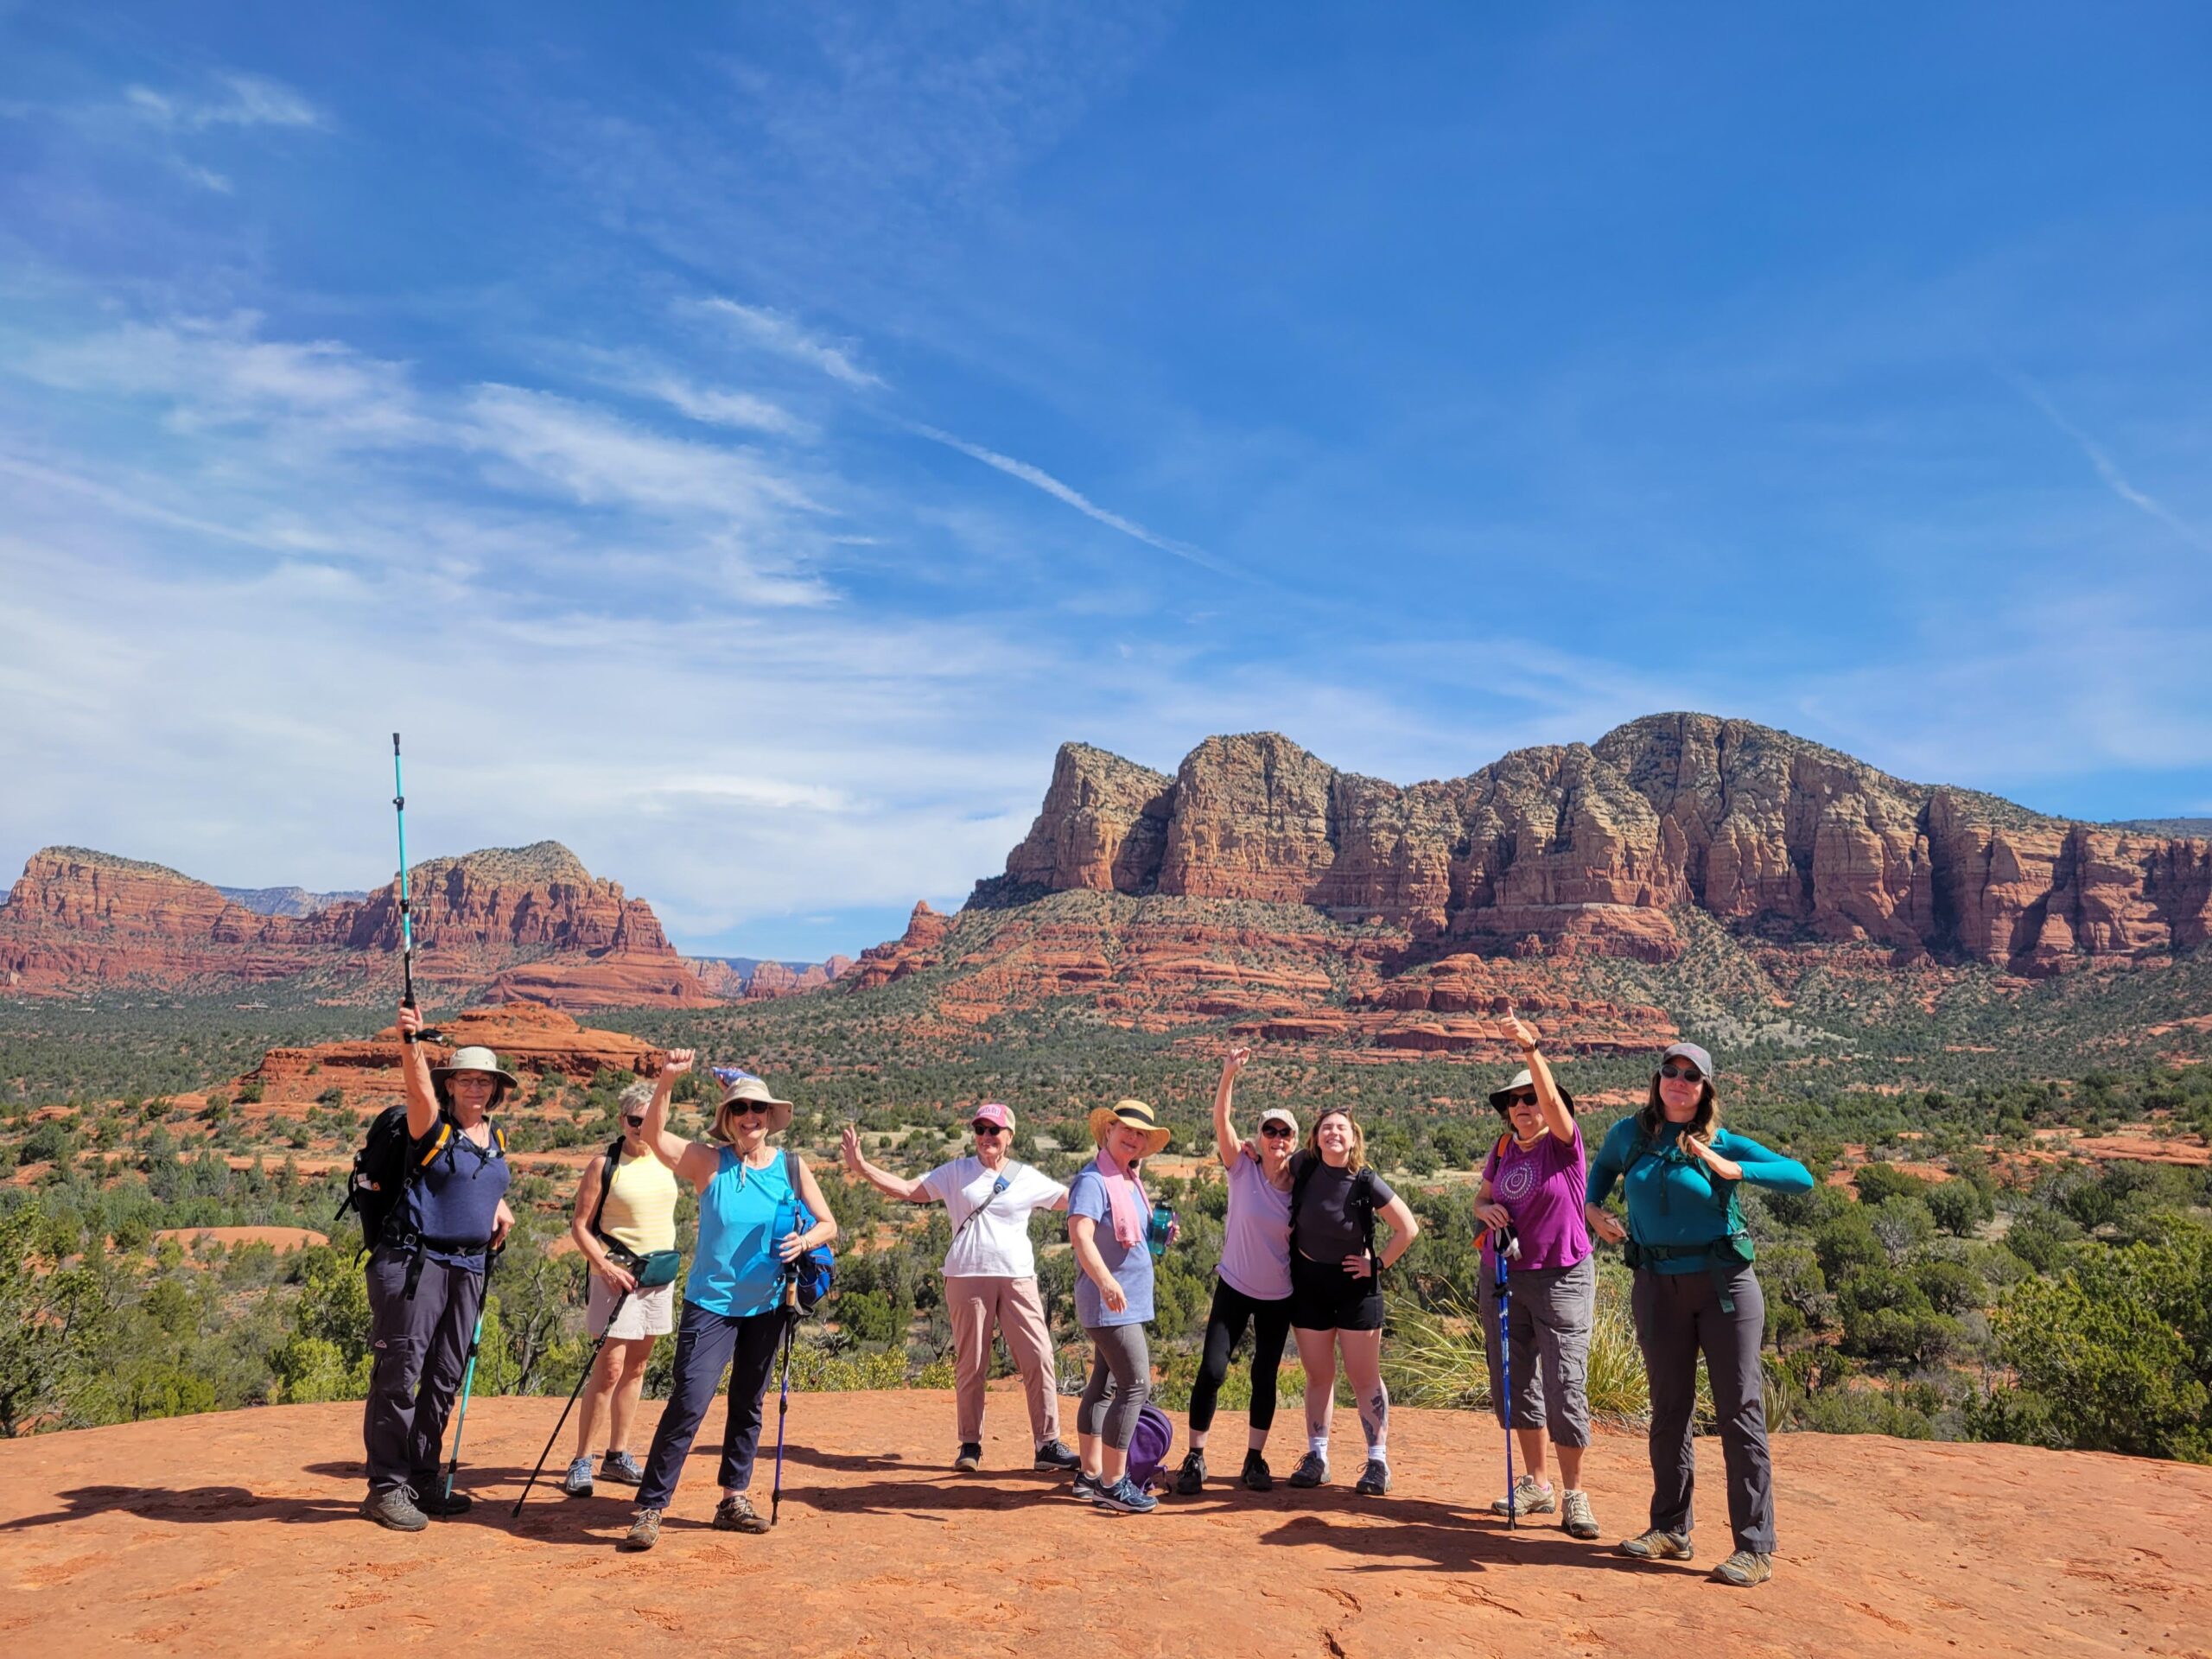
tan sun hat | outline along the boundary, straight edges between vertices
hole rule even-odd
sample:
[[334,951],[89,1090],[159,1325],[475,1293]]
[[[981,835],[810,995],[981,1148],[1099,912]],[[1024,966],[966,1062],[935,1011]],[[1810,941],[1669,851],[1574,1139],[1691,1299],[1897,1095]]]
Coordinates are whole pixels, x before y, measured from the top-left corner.
[[1106,1135],[1117,1124],[1144,1133],[1148,1139],[1143,1155],[1148,1157],[1162,1150],[1170,1141],[1173,1131],[1158,1122],[1152,1108],[1147,1103],[1135,1099],[1125,1099],[1112,1106],[1096,1109],[1090,1115],[1089,1124],[1095,1143],[1103,1146]]
[[432,1069],[433,1082],[442,1082],[454,1073],[475,1072],[491,1075],[503,1081],[510,1090],[519,1092],[521,1085],[516,1075],[500,1067],[495,1051],[485,1046],[469,1046],[456,1050],[449,1060]]
[[777,1133],[789,1126],[794,1109],[791,1102],[777,1097],[760,1078],[738,1069],[716,1067],[714,1073],[726,1085],[710,1130],[715,1139],[728,1141],[730,1138],[723,1126],[729,1106],[741,1101],[764,1103],[772,1108],[767,1116],[767,1132]]

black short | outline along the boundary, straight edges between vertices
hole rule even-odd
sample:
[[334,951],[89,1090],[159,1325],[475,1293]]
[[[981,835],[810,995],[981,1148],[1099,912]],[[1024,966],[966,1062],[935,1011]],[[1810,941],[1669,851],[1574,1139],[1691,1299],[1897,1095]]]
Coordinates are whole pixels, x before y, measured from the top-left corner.
[[1340,1263],[1316,1262],[1294,1249],[1291,1261],[1293,1285],[1291,1322],[1294,1329],[1316,1331],[1379,1331],[1383,1325],[1383,1300],[1377,1277],[1357,1277],[1345,1271]]

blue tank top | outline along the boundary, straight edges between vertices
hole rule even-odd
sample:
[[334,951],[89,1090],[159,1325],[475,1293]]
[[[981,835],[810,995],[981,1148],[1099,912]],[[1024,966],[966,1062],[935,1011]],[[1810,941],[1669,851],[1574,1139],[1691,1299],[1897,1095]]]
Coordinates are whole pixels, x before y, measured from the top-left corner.
[[718,1170],[700,1196],[696,1247],[686,1285],[686,1299],[709,1311],[728,1317],[747,1317],[772,1310],[782,1299],[785,1269],[776,1255],[776,1242],[793,1230],[800,1199],[792,1192],[782,1152],[765,1168],[750,1168],[733,1147],[721,1148]]
[[[421,1235],[426,1242],[423,1253],[429,1259],[459,1268],[482,1270],[499,1205],[510,1185],[511,1169],[500,1149],[496,1132],[481,1148],[456,1126],[446,1147],[415,1172],[407,1183],[400,1211],[404,1230]],[[420,1159],[425,1142],[416,1142],[410,1155]],[[429,1243],[429,1240],[458,1242],[447,1249]]]

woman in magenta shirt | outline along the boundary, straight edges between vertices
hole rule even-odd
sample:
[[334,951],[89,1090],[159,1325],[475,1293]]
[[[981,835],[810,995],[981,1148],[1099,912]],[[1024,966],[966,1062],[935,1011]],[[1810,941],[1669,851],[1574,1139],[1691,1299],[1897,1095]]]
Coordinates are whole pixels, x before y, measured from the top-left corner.
[[[1595,1313],[1595,1249],[1583,1208],[1587,1159],[1570,1097],[1556,1085],[1530,1027],[1510,1014],[1508,1020],[1528,1065],[1490,1099],[1508,1126],[1485,1164],[1475,1214],[1484,1227],[1482,1305],[1492,1395],[1502,1424],[1508,1422],[1501,1370],[1493,1232],[1510,1224],[1518,1242],[1518,1259],[1509,1255],[1510,1306],[1508,1335],[1512,1383],[1510,1421],[1523,1467],[1510,1495],[1491,1506],[1501,1514],[1561,1514],[1561,1526],[1573,1537],[1592,1541],[1600,1531],[1580,1478],[1582,1455],[1591,1439],[1586,1369]],[[1555,1453],[1564,1490],[1556,1498],[1548,1474],[1548,1452]]]

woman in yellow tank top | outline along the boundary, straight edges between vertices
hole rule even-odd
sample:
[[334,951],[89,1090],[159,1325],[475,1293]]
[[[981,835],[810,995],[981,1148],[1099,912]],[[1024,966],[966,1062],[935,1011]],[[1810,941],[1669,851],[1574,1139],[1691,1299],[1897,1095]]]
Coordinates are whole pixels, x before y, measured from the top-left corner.
[[[579,1408],[576,1449],[562,1488],[571,1497],[589,1497],[594,1488],[592,1444],[602,1409],[608,1416],[607,1444],[597,1478],[624,1486],[638,1486],[643,1473],[626,1445],[655,1338],[673,1331],[675,1283],[640,1291],[607,1241],[635,1255],[675,1248],[677,1183],[673,1171],[646,1148],[640,1133],[654,1086],[642,1080],[624,1091],[620,1104],[622,1140],[614,1169],[604,1151],[588,1163],[580,1183],[569,1231],[589,1265],[587,1328],[593,1338],[607,1332]],[[607,1320],[620,1301],[619,1313],[610,1332]]]

